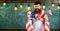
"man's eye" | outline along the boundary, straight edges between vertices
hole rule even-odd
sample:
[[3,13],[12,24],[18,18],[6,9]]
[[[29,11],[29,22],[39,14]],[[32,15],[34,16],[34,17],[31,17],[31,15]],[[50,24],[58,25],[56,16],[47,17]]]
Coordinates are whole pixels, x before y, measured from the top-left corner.
[[37,6],[35,7],[40,7],[38,6]]

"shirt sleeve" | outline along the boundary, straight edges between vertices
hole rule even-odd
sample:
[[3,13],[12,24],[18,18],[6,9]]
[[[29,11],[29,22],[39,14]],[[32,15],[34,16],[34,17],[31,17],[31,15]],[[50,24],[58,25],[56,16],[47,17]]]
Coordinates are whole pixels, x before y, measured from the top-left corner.
[[44,18],[44,27],[45,29],[43,30],[48,31],[46,30],[50,31],[50,23],[47,15],[46,12],[43,18]]

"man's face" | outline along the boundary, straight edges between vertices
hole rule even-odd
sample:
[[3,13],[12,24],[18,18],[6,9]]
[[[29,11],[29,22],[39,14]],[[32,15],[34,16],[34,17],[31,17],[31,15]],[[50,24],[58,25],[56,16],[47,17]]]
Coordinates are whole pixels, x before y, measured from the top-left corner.
[[35,9],[40,9],[41,7],[41,5],[37,4],[36,6],[35,4]]
[[36,5],[35,6],[35,10],[33,10],[37,13],[41,12],[40,11],[41,6],[38,4]]

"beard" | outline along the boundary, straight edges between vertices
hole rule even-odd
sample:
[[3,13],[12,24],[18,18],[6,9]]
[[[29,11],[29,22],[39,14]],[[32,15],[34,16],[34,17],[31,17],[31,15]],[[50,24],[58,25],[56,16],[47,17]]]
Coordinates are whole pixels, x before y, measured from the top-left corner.
[[39,13],[40,13],[40,9],[35,9],[34,12]]

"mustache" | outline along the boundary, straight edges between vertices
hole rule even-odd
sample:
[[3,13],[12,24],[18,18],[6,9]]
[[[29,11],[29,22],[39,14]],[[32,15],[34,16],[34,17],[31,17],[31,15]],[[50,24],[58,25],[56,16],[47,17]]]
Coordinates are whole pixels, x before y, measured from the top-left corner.
[[40,13],[40,9],[36,9],[34,10],[36,13]]

